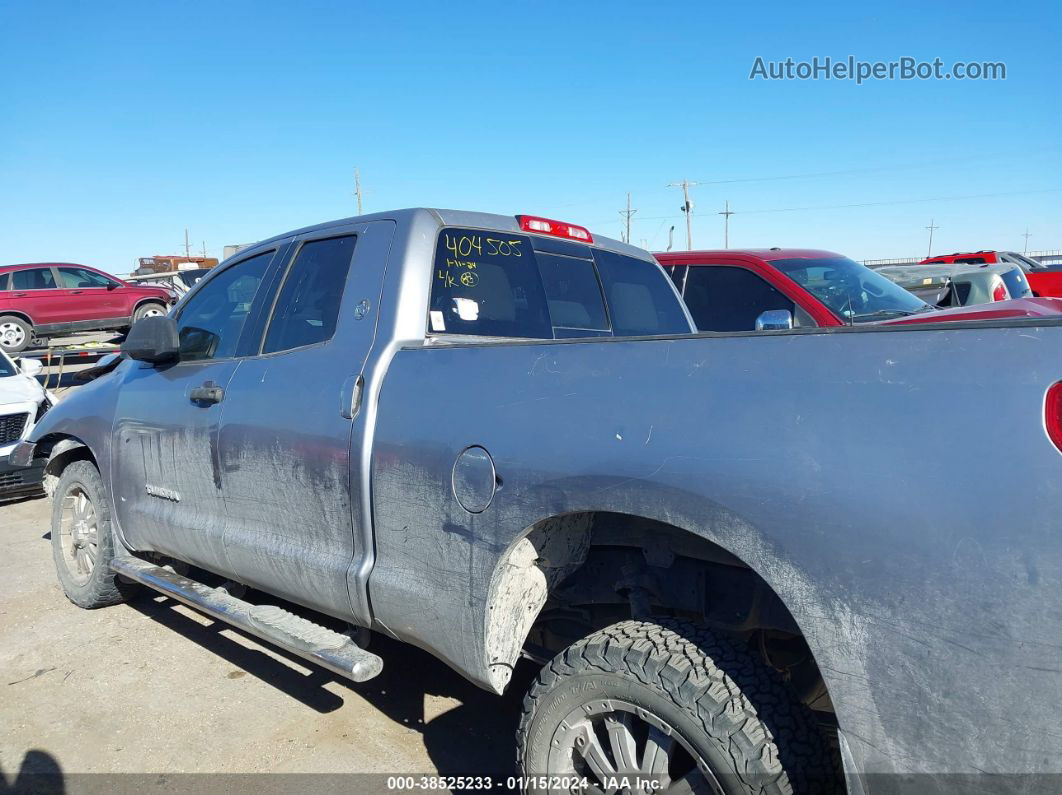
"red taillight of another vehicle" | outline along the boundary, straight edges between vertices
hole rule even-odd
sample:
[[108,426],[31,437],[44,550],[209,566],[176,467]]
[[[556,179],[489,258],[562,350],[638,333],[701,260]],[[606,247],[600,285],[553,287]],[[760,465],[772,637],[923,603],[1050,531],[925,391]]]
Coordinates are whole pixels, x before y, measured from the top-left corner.
[[1045,398],[1044,415],[1045,428],[1049,437],[1056,447],[1062,453],[1062,380],[1051,386],[1048,390]]
[[521,229],[525,231],[565,238],[587,243],[592,243],[593,239],[590,233],[586,228],[565,222],[535,216],[519,215],[517,218]]
[[1007,289],[1004,283],[1000,279],[997,283],[993,290],[992,299],[995,302],[1007,300],[1009,297]]

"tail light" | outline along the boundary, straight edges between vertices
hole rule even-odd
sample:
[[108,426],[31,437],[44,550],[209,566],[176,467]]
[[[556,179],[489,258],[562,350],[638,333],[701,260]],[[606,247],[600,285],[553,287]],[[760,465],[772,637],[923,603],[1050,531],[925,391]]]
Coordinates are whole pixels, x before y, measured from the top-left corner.
[[586,228],[565,222],[535,216],[519,215],[517,219],[521,230],[575,240],[587,243],[592,243],[593,239],[590,233]]
[[997,278],[992,294],[992,299],[994,302],[1007,300],[1009,296],[1007,289],[1002,280]]
[[1056,447],[1062,453],[1062,382],[1057,382],[1048,389],[1045,400],[1044,413],[1045,428],[1049,437]]

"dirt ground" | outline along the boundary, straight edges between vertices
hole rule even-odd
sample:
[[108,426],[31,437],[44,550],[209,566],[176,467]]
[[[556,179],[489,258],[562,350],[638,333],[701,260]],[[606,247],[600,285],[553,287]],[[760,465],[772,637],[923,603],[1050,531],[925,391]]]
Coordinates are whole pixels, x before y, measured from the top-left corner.
[[[80,610],[65,599],[55,577],[49,536],[50,500],[34,499],[0,505],[0,532],[6,553],[0,556],[0,792],[47,788],[66,792],[160,791],[387,791],[386,774],[505,775],[512,773],[513,737],[522,693],[533,671],[522,669],[508,695],[500,698],[475,688],[428,654],[375,635],[370,647],[384,658],[384,674],[364,684],[351,684],[163,597],[148,592],[128,604],[92,611]],[[184,774],[289,773],[297,776],[185,776]],[[348,776],[307,776],[302,774],[377,774]],[[50,773],[48,778],[30,778],[29,773]]]

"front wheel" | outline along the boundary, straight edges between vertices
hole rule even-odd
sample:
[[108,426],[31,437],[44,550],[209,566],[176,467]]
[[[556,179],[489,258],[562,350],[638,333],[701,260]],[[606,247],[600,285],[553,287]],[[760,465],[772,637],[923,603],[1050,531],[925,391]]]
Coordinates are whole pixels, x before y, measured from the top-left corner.
[[134,313],[133,318],[134,323],[139,320],[146,317],[156,317],[165,315],[167,311],[165,305],[155,302],[148,302],[137,308]]
[[520,771],[540,792],[571,785],[571,778],[588,782],[591,792],[700,792],[720,794],[838,792],[839,781],[827,746],[808,709],[794,699],[782,682],[756,659],[705,629],[679,620],[665,625],[627,620],[600,631],[572,645],[545,667],[527,696],[517,737]]
[[0,316],[0,346],[6,353],[11,354],[19,353],[27,348],[33,338],[33,326],[21,317],[9,315]]
[[135,590],[135,584],[124,582],[108,567],[116,552],[110,506],[100,474],[91,461],[74,461],[64,469],[54,493],[52,511],[51,542],[58,578],[65,594],[70,601],[82,608],[91,609],[124,602]]

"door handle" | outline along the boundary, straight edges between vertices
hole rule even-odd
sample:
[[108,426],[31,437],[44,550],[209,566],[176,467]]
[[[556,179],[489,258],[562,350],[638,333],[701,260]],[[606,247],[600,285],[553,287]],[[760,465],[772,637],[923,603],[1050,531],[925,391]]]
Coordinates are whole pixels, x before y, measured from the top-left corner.
[[24,292],[16,292],[12,293],[13,297],[25,297],[26,293]]
[[74,290],[70,292],[72,293],[70,294],[77,295],[82,294],[83,291],[81,290]]
[[208,404],[216,404],[221,402],[224,397],[224,389],[212,381],[207,381],[202,386],[193,388],[189,391],[189,399],[193,402]]
[[341,391],[341,402],[340,411],[342,417],[349,419],[353,419],[357,417],[360,412],[364,383],[364,379],[363,375],[359,374],[347,378]]

